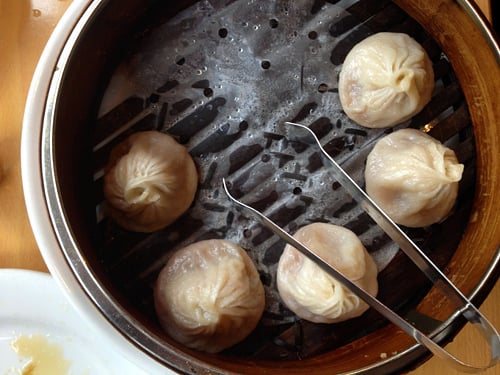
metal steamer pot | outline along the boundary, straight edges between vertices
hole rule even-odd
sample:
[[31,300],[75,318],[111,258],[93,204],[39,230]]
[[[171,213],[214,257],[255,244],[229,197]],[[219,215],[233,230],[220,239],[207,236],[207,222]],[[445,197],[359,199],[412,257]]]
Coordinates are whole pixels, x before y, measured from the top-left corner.
[[[499,277],[500,203],[495,194],[500,178],[500,109],[495,100],[500,88],[500,61],[499,47],[474,6],[467,1],[313,1],[260,3],[232,1],[95,1],[75,1],[56,29],[43,54],[30,91],[23,130],[22,153],[23,183],[31,223],[48,268],[84,317],[107,333],[111,344],[154,372],[166,367],[185,373],[380,373],[387,373],[412,368],[427,358],[429,354],[404,333],[371,311],[359,318],[331,327],[298,321],[277,300],[266,309],[261,326],[241,344],[215,355],[190,350],[170,339],[159,327],[152,305],[152,283],[170,251],[196,239],[238,237],[256,261],[268,294],[273,296],[275,265],[283,244],[231,210],[220,193],[217,177],[229,175],[242,199],[249,195],[248,176],[256,173],[266,187],[261,197],[262,208],[278,207],[272,215],[291,231],[304,223],[308,212],[317,209],[313,192],[336,199],[336,210],[323,220],[339,220],[362,234],[370,252],[389,254],[380,273],[380,299],[404,317],[417,322],[442,343],[449,342],[464,324],[449,301],[431,285],[412,263],[387,240],[332,181],[324,189],[311,181],[322,167],[307,159],[308,173],[299,172],[301,149],[295,155],[272,147],[281,140],[275,125],[286,120],[296,120],[323,132],[332,155],[358,180],[370,145],[385,132],[370,132],[349,121],[336,103],[336,78],[346,52],[359,40],[378,31],[404,31],[423,44],[433,59],[438,89],[428,107],[402,127],[432,126],[430,134],[451,144],[467,167],[454,213],[444,223],[408,232],[463,293],[480,305]],[[189,149],[200,169],[201,181],[195,205],[169,229],[148,235],[129,233],[111,223],[102,211],[101,170],[111,147],[129,133],[146,129],[156,129],[170,133]],[[279,201],[296,202],[292,209]]]

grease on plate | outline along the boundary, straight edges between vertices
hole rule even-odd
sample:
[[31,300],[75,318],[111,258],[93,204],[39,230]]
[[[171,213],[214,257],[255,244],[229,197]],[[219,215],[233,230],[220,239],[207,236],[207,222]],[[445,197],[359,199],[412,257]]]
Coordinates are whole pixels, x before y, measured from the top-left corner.
[[63,350],[61,346],[57,343],[51,343],[46,336],[38,334],[36,335],[21,335],[12,341],[11,346],[16,353],[21,357],[29,360],[23,366],[19,373],[23,375],[44,375],[48,374],[55,375],[64,375],[68,373],[71,362],[64,357]]

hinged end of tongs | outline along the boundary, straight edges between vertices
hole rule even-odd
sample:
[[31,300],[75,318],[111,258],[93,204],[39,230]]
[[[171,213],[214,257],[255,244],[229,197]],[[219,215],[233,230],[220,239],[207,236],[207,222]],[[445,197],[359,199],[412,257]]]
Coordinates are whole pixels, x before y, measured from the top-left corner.
[[269,229],[275,234],[313,261],[331,276],[342,282],[344,286],[363,300],[387,319],[400,328],[435,355],[445,361],[452,367],[463,372],[474,373],[493,367],[500,359],[500,336],[492,325],[482,314],[451,282],[422,251],[374,202],[326,152],[315,135],[308,127],[286,121],[285,133],[288,140],[300,142],[318,148],[323,159],[326,163],[331,165],[331,172],[337,180],[351,195],[372,218],[407,255],[446,297],[453,302],[458,312],[470,322],[481,334],[490,346],[491,354],[490,362],[484,366],[476,366],[462,362],[440,346],[424,333],[419,330],[378,300],[353,283],[344,275],[265,216],[251,207],[239,201],[231,195],[225,180],[222,181],[225,192],[238,209]]

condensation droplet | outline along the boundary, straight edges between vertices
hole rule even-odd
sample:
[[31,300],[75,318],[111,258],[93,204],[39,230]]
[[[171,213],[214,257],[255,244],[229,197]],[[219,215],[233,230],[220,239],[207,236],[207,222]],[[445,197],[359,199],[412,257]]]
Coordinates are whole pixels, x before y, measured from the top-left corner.
[[32,12],[33,16],[35,17],[39,17],[43,14],[42,13],[39,9],[33,9]]
[[308,79],[309,82],[313,83],[317,81],[317,77],[315,76],[310,76]]

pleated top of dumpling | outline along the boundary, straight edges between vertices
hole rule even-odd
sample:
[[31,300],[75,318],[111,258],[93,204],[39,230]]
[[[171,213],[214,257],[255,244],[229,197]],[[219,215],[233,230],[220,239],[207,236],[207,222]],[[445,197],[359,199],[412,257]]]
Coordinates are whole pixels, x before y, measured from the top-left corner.
[[434,74],[431,62],[426,52],[419,43],[406,34],[398,33],[382,32],[368,37],[353,47],[346,57],[339,78],[339,95],[342,106],[346,114],[360,125],[372,128],[379,128],[392,126],[405,121],[421,111],[430,100],[434,86]]
[[198,177],[196,167],[186,148],[170,136],[157,131],[146,131],[133,134],[113,149],[104,175],[104,193],[108,206],[108,213],[118,224],[127,229],[140,232],[152,232],[160,229],[170,224],[186,211],[192,203],[197,189]]
[[[360,315],[368,309],[368,305],[357,296],[348,290],[343,284],[332,277],[290,245],[287,245],[279,261],[277,275],[277,283],[279,292],[284,304],[298,316],[309,321],[320,323],[331,323],[340,322]],[[358,286],[374,296],[378,293],[377,272],[377,266],[356,235],[348,229],[335,225],[323,223],[313,223],[298,230],[294,237],[303,244],[325,260]]]
[[458,161],[454,152],[424,132],[414,129],[401,129],[390,134],[379,140],[368,156],[365,172],[366,193],[397,223],[409,227],[423,227],[439,222],[447,216],[455,204],[458,192],[458,184],[461,179],[464,167]]
[[169,335],[177,341],[191,348],[213,353],[226,349],[244,339],[256,326],[263,312],[265,302],[264,289],[254,263],[242,248],[227,240],[204,240],[190,245],[178,251],[169,260],[159,275],[155,289],[155,304],[157,315],[162,326]]

